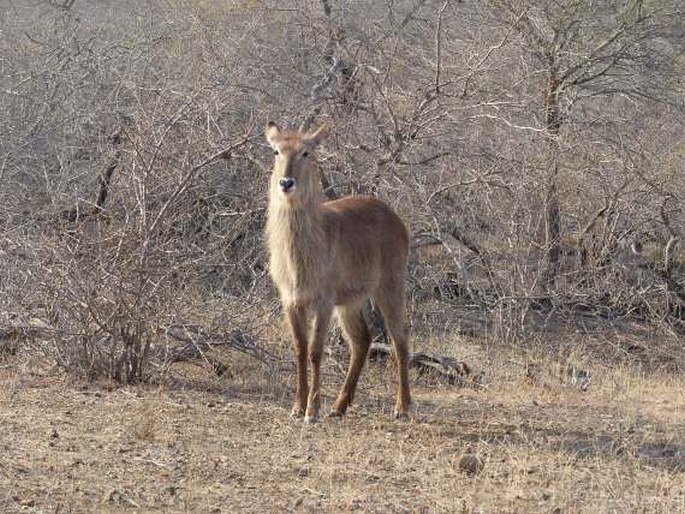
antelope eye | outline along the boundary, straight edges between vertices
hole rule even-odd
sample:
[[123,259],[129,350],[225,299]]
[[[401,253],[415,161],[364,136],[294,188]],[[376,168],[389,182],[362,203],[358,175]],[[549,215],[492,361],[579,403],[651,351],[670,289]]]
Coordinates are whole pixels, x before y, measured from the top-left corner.
[[274,150],[274,155],[279,155],[280,151],[279,153],[279,150]]
[[309,152],[305,150],[305,151],[302,152],[301,155],[303,158],[307,158],[309,154]]

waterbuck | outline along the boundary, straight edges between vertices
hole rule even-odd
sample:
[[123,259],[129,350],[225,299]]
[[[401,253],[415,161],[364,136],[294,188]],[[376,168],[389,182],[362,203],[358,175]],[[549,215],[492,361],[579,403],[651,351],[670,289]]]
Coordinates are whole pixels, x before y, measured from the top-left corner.
[[[269,122],[265,135],[275,154],[275,161],[270,181],[269,202],[266,233],[270,259],[270,274],[279,292],[297,358],[297,387],[292,417],[304,417],[307,422],[317,422],[320,409],[321,361],[330,319],[334,312],[351,350],[351,359],[346,379],[332,408],[331,416],[342,416],[352,401],[359,376],[367,356],[372,337],[363,314],[364,303],[370,298],[381,311],[394,346],[399,381],[395,409],[395,417],[404,417],[410,403],[407,332],[404,319],[405,303],[405,275],[408,252],[408,233],[404,224],[388,205],[371,196],[350,196],[332,201],[325,201],[314,155],[315,149],[327,136],[328,128],[322,127],[313,133],[283,132],[275,123]],[[310,387],[307,374],[308,360],[312,368]]]

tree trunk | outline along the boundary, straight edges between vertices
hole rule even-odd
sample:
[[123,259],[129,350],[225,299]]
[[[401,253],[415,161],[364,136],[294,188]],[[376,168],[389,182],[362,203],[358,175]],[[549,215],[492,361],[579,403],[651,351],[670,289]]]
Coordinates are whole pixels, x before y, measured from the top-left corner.
[[546,134],[548,138],[548,154],[549,162],[546,180],[545,205],[545,249],[543,278],[541,286],[546,291],[553,289],[559,269],[559,262],[561,251],[561,236],[560,205],[557,186],[558,176],[558,159],[560,150],[558,138],[561,124],[561,116],[559,108],[559,91],[560,85],[555,64],[553,61],[550,66],[545,96]]

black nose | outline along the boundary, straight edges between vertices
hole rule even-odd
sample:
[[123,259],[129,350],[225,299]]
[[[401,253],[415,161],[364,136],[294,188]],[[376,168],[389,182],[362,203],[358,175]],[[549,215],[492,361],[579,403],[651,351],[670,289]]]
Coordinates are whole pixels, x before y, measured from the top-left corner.
[[295,182],[296,181],[292,178],[288,177],[284,177],[284,178],[279,179],[279,184],[282,190],[285,192],[289,191],[293,186]]

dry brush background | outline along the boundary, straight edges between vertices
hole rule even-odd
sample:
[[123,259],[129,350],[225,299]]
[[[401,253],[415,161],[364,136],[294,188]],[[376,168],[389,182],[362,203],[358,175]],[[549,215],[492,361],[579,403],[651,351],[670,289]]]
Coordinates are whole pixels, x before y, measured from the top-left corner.
[[[71,377],[126,383],[192,384],[196,373],[205,372],[213,385],[288,403],[269,383],[289,388],[290,353],[279,327],[279,306],[267,274],[263,238],[267,180],[272,157],[261,135],[268,119],[305,128],[330,120],[334,132],[318,154],[327,195],[374,194],[391,203],[410,227],[409,312],[414,349],[465,360],[486,378],[462,395],[486,395],[485,403],[519,404],[520,397],[497,397],[512,385],[547,384],[546,372],[574,391],[571,399],[556,396],[548,402],[571,408],[591,375],[603,369],[614,378],[599,379],[589,423],[601,425],[602,393],[628,394],[617,385],[633,376],[654,376],[659,390],[677,391],[685,360],[685,142],[683,138],[684,17],[681,2],[671,1],[390,0],[381,2],[295,1],[158,1],[0,0],[0,349],[11,384],[36,361],[68,372]],[[634,448],[662,448],[670,433],[671,464],[660,468],[666,483],[683,487],[682,404],[672,398],[673,417],[664,422],[667,436]],[[436,407],[423,421],[439,442],[450,428],[447,385],[419,377],[418,403]],[[384,397],[384,369],[371,367],[360,405],[360,416]],[[549,429],[551,461],[578,451],[557,428]],[[328,366],[333,384],[346,356],[333,337]],[[634,450],[636,474],[647,473],[652,453]],[[510,511],[519,508],[513,493],[510,503],[490,505]],[[360,419],[348,428],[374,431]],[[495,441],[520,438],[504,431]],[[360,500],[359,508],[374,510],[375,504]],[[455,504],[428,503],[435,511]],[[408,507],[400,495],[395,510]]]

